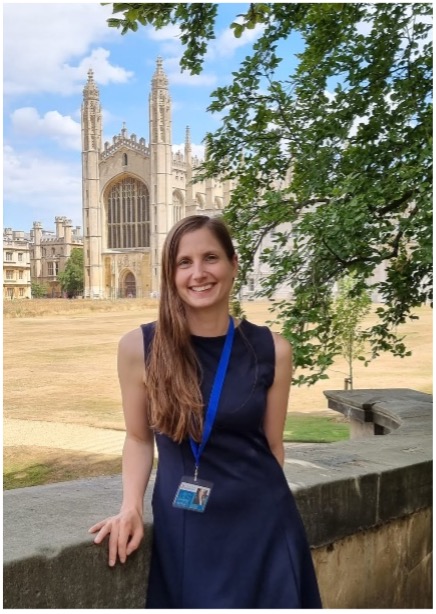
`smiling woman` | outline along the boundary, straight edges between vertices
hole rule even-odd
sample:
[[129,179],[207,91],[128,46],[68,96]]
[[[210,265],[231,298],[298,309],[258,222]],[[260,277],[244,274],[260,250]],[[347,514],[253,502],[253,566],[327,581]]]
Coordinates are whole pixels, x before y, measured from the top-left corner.
[[[204,311],[198,312],[198,307],[216,309],[224,301],[227,307],[229,296],[233,282],[237,273],[237,258],[235,253],[231,254],[231,250],[225,251],[221,244],[212,231],[205,227],[185,234],[181,239],[176,261],[176,269],[174,281],[178,295],[184,304],[185,313],[192,335],[198,329],[204,327]],[[221,332],[225,332],[227,328],[227,320],[225,323]],[[221,324],[213,321],[214,329]],[[197,321],[200,316],[201,322]]]
[[[162,257],[162,274],[160,311],[146,377],[151,396],[150,419],[153,426],[179,441],[190,434],[198,439],[201,437],[203,405],[198,378],[198,361],[190,340],[190,335],[215,337],[226,333],[229,319],[228,310],[229,298],[234,278],[237,271],[237,257],[227,228],[221,220],[199,215],[185,218],[173,227],[165,241]],[[174,405],[179,407],[177,422],[174,416]],[[161,392],[164,381],[165,393]]]
[[305,530],[282,468],[284,459],[283,434],[292,371],[291,348],[287,341],[264,326],[234,319],[229,312],[229,299],[237,267],[237,259],[229,232],[223,220],[197,215],[181,219],[168,234],[163,247],[161,293],[158,320],[126,334],[119,343],[118,367],[127,435],[123,452],[123,501],[120,513],[91,526],[97,545],[109,535],[109,566],[115,565],[117,557],[123,564],[143,538],[143,498],[151,471],[155,439],[160,454],[153,496],[153,547],[147,595],[147,608],[319,608],[321,604]]

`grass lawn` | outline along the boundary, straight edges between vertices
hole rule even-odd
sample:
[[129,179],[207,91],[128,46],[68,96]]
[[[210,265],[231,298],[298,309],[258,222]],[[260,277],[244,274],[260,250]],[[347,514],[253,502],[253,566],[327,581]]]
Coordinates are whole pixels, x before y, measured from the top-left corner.
[[121,472],[121,457],[117,457],[99,454],[84,453],[55,449],[25,446],[4,447],[3,466],[3,489],[7,490],[67,481],[83,478],[113,475]]
[[285,425],[284,436],[284,442],[329,443],[349,439],[349,425],[344,418],[339,417],[297,413],[290,413],[287,417]]
[[[72,430],[78,425],[121,430],[124,426],[116,365],[117,344],[122,334],[157,317],[157,302],[137,300],[98,301],[48,299],[4,302],[4,328],[3,332],[4,368],[3,412],[5,419],[47,422],[47,431],[50,423],[68,424]],[[26,445],[18,438],[4,448],[4,462],[5,488],[11,488],[116,473],[120,470],[119,459],[95,453],[90,441],[89,452],[71,452],[62,448],[62,441],[54,451],[46,441]],[[405,323],[398,332],[405,336],[405,342],[413,355],[402,360],[386,353],[367,367],[358,362],[355,371],[355,389],[408,388],[432,394],[432,311],[429,306],[415,310],[420,319]],[[285,442],[332,442],[349,438],[348,425],[340,415],[328,409],[324,390],[343,390],[346,367],[343,360],[338,359],[328,373],[330,379],[321,381],[310,387],[292,387],[285,431]],[[254,301],[244,305],[247,317],[254,324],[262,325],[271,318],[269,304]],[[368,320],[373,323],[375,317],[369,314]]]
[[[119,474],[121,470],[121,457],[105,456],[100,454],[84,453],[48,448],[36,448],[28,446],[14,446],[4,448],[3,467],[3,486],[4,490],[35,486],[84,478]],[[287,418],[285,426],[284,442],[329,443],[349,438],[349,425],[341,417],[294,413],[290,413]]]

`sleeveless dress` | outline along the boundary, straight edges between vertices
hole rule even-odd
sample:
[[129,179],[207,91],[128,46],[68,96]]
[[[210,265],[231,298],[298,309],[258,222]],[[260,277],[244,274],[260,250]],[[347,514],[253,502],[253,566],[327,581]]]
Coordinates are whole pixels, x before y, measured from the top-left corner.
[[[215,422],[200,461],[199,477],[214,484],[204,513],[174,508],[172,504],[182,476],[194,476],[194,460],[189,441],[177,444],[165,435],[157,434],[158,466],[152,501],[154,527],[152,553],[146,604],[146,608],[238,608],[322,608],[310,551],[301,518],[282,469],[270,449],[262,427],[268,390],[274,380],[275,364],[274,343],[270,329],[242,320],[236,329],[232,351]],[[201,392],[207,405],[225,337],[200,337],[192,335],[191,339],[202,369]],[[142,325],[145,355],[147,356],[154,332],[154,323]]]

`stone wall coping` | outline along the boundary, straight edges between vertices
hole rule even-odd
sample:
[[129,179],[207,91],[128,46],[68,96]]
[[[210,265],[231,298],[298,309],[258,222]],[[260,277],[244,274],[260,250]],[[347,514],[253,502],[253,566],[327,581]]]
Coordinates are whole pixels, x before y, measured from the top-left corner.
[[[312,546],[325,545],[345,536],[409,514],[432,505],[432,433],[431,396],[408,389],[385,390],[329,391],[325,394],[331,401],[365,412],[363,405],[371,405],[371,411],[401,421],[401,425],[389,435],[371,437],[360,440],[351,440],[330,444],[286,445],[284,472],[298,504]],[[118,513],[122,497],[121,476],[117,475],[4,491],[4,566],[20,560],[35,557],[55,557],[63,550],[80,545],[91,545],[93,537],[86,532],[89,527],[103,518]],[[144,499],[144,520],[148,533],[152,524],[151,497],[154,479],[153,473]]]
[[419,414],[427,415],[429,409],[431,418],[432,396],[418,391],[402,388],[397,389],[364,389],[352,391],[335,390],[323,392],[328,400],[329,408],[339,411],[349,418],[364,423],[370,422],[388,428],[393,431],[399,428],[410,428]]

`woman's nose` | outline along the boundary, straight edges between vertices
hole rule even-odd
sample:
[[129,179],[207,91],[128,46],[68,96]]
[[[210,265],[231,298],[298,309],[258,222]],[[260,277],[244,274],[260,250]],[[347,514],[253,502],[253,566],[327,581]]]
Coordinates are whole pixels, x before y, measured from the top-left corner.
[[202,261],[198,261],[193,263],[193,276],[196,280],[203,277],[205,272],[204,269],[204,264]]

